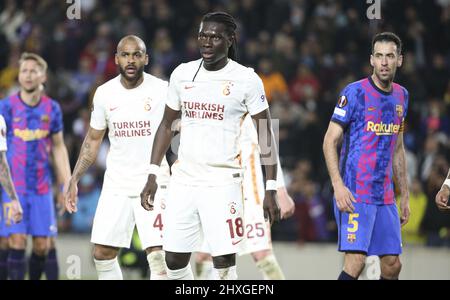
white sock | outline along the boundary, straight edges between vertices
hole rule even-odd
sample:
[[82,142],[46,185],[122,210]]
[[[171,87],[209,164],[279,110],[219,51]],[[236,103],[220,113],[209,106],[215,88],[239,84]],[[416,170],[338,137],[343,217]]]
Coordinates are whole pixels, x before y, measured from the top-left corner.
[[213,262],[209,260],[205,261],[199,262],[196,263],[196,279],[199,280],[212,280],[214,275],[213,274]]
[[214,279],[223,280],[237,280],[238,278],[236,268],[236,266],[230,266],[232,267],[224,268],[219,268],[221,269],[214,268],[214,274],[215,272]]
[[173,270],[167,268],[167,275],[168,279],[175,280],[193,280],[194,278],[190,263],[187,266],[181,269]]
[[113,258],[115,259],[107,260],[100,260],[94,259],[95,267],[97,271],[99,281],[100,280],[123,280],[122,272],[119,264],[118,261],[117,257]]
[[147,259],[150,269],[150,280],[166,280],[168,279],[167,274],[167,269],[165,261],[165,252],[162,250],[156,250],[158,251],[153,251],[149,254],[147,255]]
[[256,262],[256,265],[263,275],[264,280],[282,280],[286,279],[274,255],[272,254],[271,254]]

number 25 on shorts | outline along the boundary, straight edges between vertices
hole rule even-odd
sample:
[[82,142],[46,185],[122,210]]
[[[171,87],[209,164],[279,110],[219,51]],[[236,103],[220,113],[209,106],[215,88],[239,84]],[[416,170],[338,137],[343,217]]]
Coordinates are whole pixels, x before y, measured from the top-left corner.
[[359,214],[357,213],[352,213],[350,214],[349,215],[348,224],[352,226],[349,226],[347,230],[347,231],[351,233],[355,233],[358,229],[358,221],[355,219],[359,217]]

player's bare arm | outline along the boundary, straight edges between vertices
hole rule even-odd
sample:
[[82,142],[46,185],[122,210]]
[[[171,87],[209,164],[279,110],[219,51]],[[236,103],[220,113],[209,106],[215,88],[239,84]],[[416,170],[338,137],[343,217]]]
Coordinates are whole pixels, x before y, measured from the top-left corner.
[[[52,141],[53,145],[52,149],[52,153],[54,165],[55,168],[59,186],[64,186],[65,190],[71,175],[70,165],[68,156],[68,152],[64,142],[63,133],[59,132],[52,135]],[[65,205],[64,204],[64,198],[59,195],[57,196],[58,201],[57,205],[59,209],[59,213],[61,216],[64,212]]]
[[323,146],[323,150],[327,167],[331,180],[338,209],[343,212],[353,213],[354,209],[352,202],[356,202],[350,190],[345,186],[339,171],[339,162],[337,149],[342,141],[343,135],[343,128],[338,124],[334,122],[330,122],[329,126],[324,138]]
[[106,130],[97,130],[90,127],[81,148],[79,157],[78,159],[72,175],[69,181],[68,187],[64,197],[66,208],[69,213],[77,212],[77,193],[78,191],[77,186],[78,182],[82,176],[87,170],[95,161],[97,157],[98,152]]
[[[262,136],[264,133],[266,136],[266,141],[270,141],[268,146],[269,148],[269,152],[271,157],[278,157],[277,151],[272,132],[271,118],[269,108],[257,114],[252,116],[252,119],[256,122],[256,126],[258,137]],[[276,198],[276,190],[268,190],[266,186],[265,196],[263,203],[264,214],[269,220],[271,224],[276,221],[280,221],[280,208],[278,202]],[[274,160],[263,163],[265,168],[266,176],[266,181],[272,180],[272,182],[276,181],[277,175],[277,162],[274,158]],[[261,127],[264,123],[262,122],[266,122],[265,126]],[[264,162],[263,158],[261,161]],[[269,129],[271,130],[264,130]]]
[[402,227],[408,222],[410,214],[409,199],[409,193],[407,184],[406,167],[405,151],[404,147],[403,138],[403,134],[404,133],[400,132],[396,143],[395,150],[393,158],[393,171],[396,182],[398,185],[400,193],[400,200],[401,222]]
[[23,213],[22,208],[19,201],[11,176],[9,165],[4,151],[0,151],[0,181],[1,185],[11,200],[12,217],[14,222],[19,223],[22,219]]
[[450,178],[450,168],[449,170],[446,179],[440,190],[437,194],[435,198],[435,201],[437,206],[439,210],[449,212],[450,210],[450,205],[449,207],[448,202],[450,195],[450,182],[449,184]]
[[[151,164],[159,166],[164,156],[167,151],[171,141],[172,135],[173,137],[172,125],[180,116],[180,112],[172,109],[166,105],[164,113],[163,118],[156,132],[151,156]],[[157,189],[156,178],[156,174],[149,174],[147,182],[140,195],[141,197],[141,204],[143,208],[149,211],[153,209],[153,203],[155,194]]]

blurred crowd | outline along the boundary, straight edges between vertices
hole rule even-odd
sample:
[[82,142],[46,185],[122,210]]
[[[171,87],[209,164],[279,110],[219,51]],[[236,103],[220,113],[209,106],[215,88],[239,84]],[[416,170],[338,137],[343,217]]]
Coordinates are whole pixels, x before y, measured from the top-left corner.
[[[273,117],[279,120],[278,138],[281,161],[289,191],[296,204],[295,216],[273,226],[273,239],[300,242],[327,242],[336,240],[336,228],[332,211],[332,192],[322,153],[322,140],[340,90],[348,84],[371,74],[369,60],[372,34],[383,31],[393,31],[403,39],[404,64],[397,74],[396,81],[409,89],[410,99],[405,136],[412,215],[409,224],[402,230],[405,244],[425,244],[431,246],[450,246],[450,216],[438,212],[434,204],[434,196],[439,189],[450,165],[450,0],[415,0],[407,1],[381,0],[381,20],[368,20],[366,12],[370,4],[359,0],[334,1],[330,0],[199,0],[186,1],[166,0],[80,0],[81,18],[71,20],[65,15],[70,4],[59,0],[1,0],[0,5],[0,99],[17,91],[18,58],[23,51],[35,52],[42,55],[50,65],[46,92],[60,103],[64,112],[65,139],[73,167],[89,124],[90,106],[96,87],[117,75],[114,57],[116,42],[125,35],[134,34],[144,38],[151,61],[146,71],[167,80],[172,70],[180,63],[200,58],[196,44],[196,34],[201,17],[208,11],[223,10],[233,15],[238,23],[238,62],[254,68],[263,80]],[[105,140],[96,164],[80,182],[79,212],[60,221],[60,231],[89,232],[101,186],[108,146]]]

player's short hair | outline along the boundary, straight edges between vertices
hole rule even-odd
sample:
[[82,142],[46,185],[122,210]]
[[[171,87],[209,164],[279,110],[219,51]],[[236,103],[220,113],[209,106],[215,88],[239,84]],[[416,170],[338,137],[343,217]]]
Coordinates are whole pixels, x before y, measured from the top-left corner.
[[42,68],[43,72],[46,73],[47,71],[48,66],[46,61],[39,55],[34,53],[24,52],[21,56],[19,60],[19,67],[24,61],[28,60],[32,60],[35,61],[38,65],[38,66]]
[[375,35],[372,40],[372,55],[374,52],[374,46],[376,42],[393,42],[396,44],[397,48],[397,53],[400,54],[402,53],[402,42],[401,40],[395,33],[391,32],[383,32]]
[[234,60],[238,59],[237,58],[237,45],[235,31],[237,27],[236,23],[233,17],[229,14],[225,12],[210,12],[203,16],[201,23],[202,22],[215,22],[220,23],[225,25],[225,29],[228,35],[232,36],[233,38],[233,42],[228,52],[228,57]]

